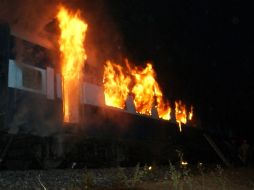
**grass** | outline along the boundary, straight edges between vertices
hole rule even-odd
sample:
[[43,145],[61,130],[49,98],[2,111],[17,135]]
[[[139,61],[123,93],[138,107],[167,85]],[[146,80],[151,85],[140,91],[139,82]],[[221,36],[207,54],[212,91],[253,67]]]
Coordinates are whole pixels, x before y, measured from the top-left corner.
[[80,181],[75,181],[75,180],[74,178],[71,184],[70,182],[70,184],[67,188],[67,190],[89,190],[94,188],[95,186],[95,179],[92,173],[86,169],[85,169]]
[[214,173],[214,178],[221,190],[225,190],[227,189],[226,186],[226,179],[227,181],[226,177],[227,178],[225,174],[224,176],[224,169],[219,165],[217,165]]
[[135,168],[132,174],[133,175],[128,176],[126,173],[124,168],[118,167],[116,172],[108,176],[108,178],[112,179],[110,181],[112,185],[110,186],[112,187],[100,187],[95,185],[95,177],[87,170],[84,171],[84,175],[83,176],[79,182],[74,181],[68,186],[67,190],[102,190],[100,189],[107,190],[116,189],[120,190],[124,190],[128,189],[129,190],[140,189],[139,185],[141,184],[148,173],[148,167],[145,165],[144,167],[140,167],[140,164],[138,163]]
[[179,189],[180,184],[180,180],[182,176],[182,172],[179,170],[177,170],[175,166],[170,162],[169,165],[169,172],[170,178],[172,182],[173,186],[173,190],[175,190]]
[[[74,177],[69,184],[66,190],[239,190],[237,189],[246,190],[254,190],[254,170],[240,169],[226,169],[218,165],[212,169],[209,169],[200,164],[196,167],[183,166],[178,164],[172,164],[171,161],[167,167],[155,169],[156,166],[151,167],[147,165],[142,166],[138,163],[135,168],[128,168],[128,169],[119,167],[115,169],[109,169],[107,173],[103,174],[102,178],[107,180],[107,185],[102,186],[102,185],[98,183],[98,179],[91,170],[84,169],[82,176]],[[45,190],[49,189],[42,179],[38,178],[41,184],[41,188]]]

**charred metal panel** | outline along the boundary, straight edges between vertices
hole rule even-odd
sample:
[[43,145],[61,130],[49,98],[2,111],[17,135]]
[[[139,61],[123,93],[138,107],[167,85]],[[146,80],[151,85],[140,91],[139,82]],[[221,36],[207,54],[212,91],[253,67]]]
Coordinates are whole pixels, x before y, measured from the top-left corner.
[[[163,160],[164,163],[167,163],[169,158],[172,162],[172,155],[176,155],[176,150],[184,151],[184,158],[188,160],[189,163],[197,163],[197,161],[203,161],[207,160],[207,155],[209,155],[209,162],[218,161],[218,159],[207,142],[205,140],[203,136],[203,131],[198,128],[183,125],[182,132],[180,132],[177,123],[160,119],[154,119],[145,115],[135,114],[131,114],[125,111],[105,106],[106,107],[100,107],[84,104],[83,120],[84,122],[78,131],[77,135],[89,138],[101,139],[122,140],[131,144],[133,143],[133,151],[135,152],[138,143],[142,144],[139,151],[130,155],[132,156],[140,153],[142,147],[146,147],[149,152],[150,150],[152,155],[143,156],[141,155],[137,155],[137,158],[130,158],[139,161],[140,158],[144,159],[150,157],[154,154],[160,157],[154,160]],[[178,159],[177,155],[176,157],[176,161]]]
[[47,67],[46,72],[46,81],[47,79],[46,85],[47,83],[46,87],[46,90],[47,98],[53,100],[54,98],[54,69],[49,67]]
[[157,109],[155,106],[155,105],[154,103],[151,111],[151,117],[155,119],[159,119],[159,117]]
[[101,107],[89,105],[83,105],[84,107],[83,118],[84,116],[84,122],[82,126],[83,134],[88,136],[102,138],[122,139],[137,140],[143,140],[147,139],[154,140],[158,140],[162,141],[167,139],[168,135],[179,134],[179,130],[176,124],[163,120],[156,119],[138,114],[131,114],[125,111],[105,106],[106,107]]
[[56,90],[57,98],[61,99],[62,97],[62,79],[60,74],[56,74]]
[[105,105],[104,94],[103,88],[97,85],[95,85],[88,83],[83,83],[82,94],[82,98],[81,103],[86,104],[88,104],[98,106],[103,106]]
[[7,85],[8,79],[8,65],[10,50],[10,46],[9,48],[10,42],[10,29],[8,25],[9,24],[0,24],[0,101],[0,129],[5,128],[7,123],[8,111],[7,107],[8,97],[8,89]]
[[26,134],[31,134],[41,136],[49,136],[56,133],[60,130],[62,125],[61,119],[62,110],[58,102],[47,99],[45,95],[31,92],[18,89],[10,88],[9,91],[10,95],[9,100],[13,104],[9,104],[10,118],[8,123],[9,125],[9,132],[14,131],[19,128],[19,133]]
[[[10,45],[10,29],[8,25],[6,24],[0,24],[0,57],[0,71],[2,78],[4,74],[6,78],[8,71],[9,49],[10,51],[9,43]],[[3,79],[2,80],[3,82]]]
[[133,98],[132,96],[128,96],[127,100],[126,101],[126,108],[127,112],[134,114],[136,113],[136,111]]

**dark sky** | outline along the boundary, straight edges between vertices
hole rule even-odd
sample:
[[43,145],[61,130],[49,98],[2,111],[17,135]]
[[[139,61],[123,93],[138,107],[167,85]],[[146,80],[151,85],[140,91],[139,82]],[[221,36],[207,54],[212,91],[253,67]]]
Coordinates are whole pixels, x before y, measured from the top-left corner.
[[161,0],[154,1],[144,0],[112,0],[110,1],[103,1],[106,5],[108,13],[113,20],[122,36],[125,50],[129,58],[138,62],[143,62],[146,60],[152,60],[158,75],[158,79],[167,97],[172,100],[180,98],[186,102],[193,104],[204,128],[220,131],[231,128],[241,137],[251,137],[254,127],[252,123],[252,115],[254,93],[253,76],[253,37],[254,33],[253,28],[254,23],[252,15],[254,4],[245,4],[241,0],[236,1],[234,0],[226,2],[218,1],[197,0],[192,2],[185,0],[171,0],[167,1]]

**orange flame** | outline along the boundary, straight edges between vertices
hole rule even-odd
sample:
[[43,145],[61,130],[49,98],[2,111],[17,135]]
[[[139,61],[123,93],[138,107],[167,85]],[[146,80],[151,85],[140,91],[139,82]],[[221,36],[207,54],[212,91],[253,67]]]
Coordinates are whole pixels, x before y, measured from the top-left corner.
[[109,61],[107,61],[104,68],[104,78],[103,76],[104,89],[105,99],[106,105],[118,108],[124,109],[125,107],[125,102],[129,93],[129,85],[131,81],[130,77],[124,74],[123,69],[121,66],[116,64]]
[[194,109],[192,105],[191,107],[191,111],[189,112],[188,119],[189,120],[191,121],[193,117],[193,109]]
[[157,109],[159,117],[160,118],[164,119],[165,120],[169,120],[172,118],[170,117],[171,109],[168,101],[165,102],[163,98],[163,94],[157,82],[156,81],[155,88],[155,92],[157,104]]
[[[170,114],[171,110],[168,102],[164,101],[162,92],[155,78],[155,72],[151,64],[149,62],[144,69],[136,67],[133,68],[129,65],[128,60],[125,60],[129,74],[125,73],[123,67],[109,61],[106,62],[104,72],[104,90],[106,105],[115,107],[123,109],[125,108],[125,102],[130,92],[134,95],[134,104],[137,112],[142,114],[151,115],[151,111],[154,104],[155,104],[158,112],[159,117],[166,120],[170,120]],[[131,83],[134,86],[129,87]]]
[[[160,119],[170,120],[171,109],[168,101],[164,99],[161,89],[156,79],[156,75],[151,63],[148,63],[144,69],[136,67],[130,67],[127,60],[127,71],[130,73],[125,72],[123,67],[114,63],[107,61],[105,65],[104,76],[103,80],[106,105],[123,109],[125,108],[125,103],[129,94],[132,93],[134,97],[134,104],[137,112],[142,114],[151,115],[152,108],[155,104]],[[61,71],[63,79],[62,85],[63,97],[63,103],[64,121],[75,123],[79,121],[79,111],[81,88],[83,77],[83,71],[84,63],[87,58],[86,52],[84,47],[84,43],[88,26],[80,17],[79,12],[72,13],[62,6],[61,5],[57,17],[59,23],[59,27],[61,32],[59,40],[59,43],[61,55]],[[187,116],[186,106],[180,101],[175,103],[175,117],[181,132],[182,130],[181,125],[187,123],[187,118],[192,121],[193,115],[193,106]]]
[[134,94],[134,102],[137,112],[141,113],[142,114],[151,115],[151,111],[153,105],[155,102],[159,117],[166,120],[170,120],[170,114],[171,110],[168,102],[165,103],[163,99],[163,95],[161,90],[160,89],[159,85],[156,80],[156,75],[154,70],[153,69],[152,64],[148,63],[145,69],[139,69],[136,67],[133,69],[131,69],[131,73],[134,77],[135,80],[134,85],[132,89],[132,93]]
[[175,101],[175,115],[177,123],[178,123],[180,132],[182,131],[182,125],[181,125],[182,123],[185,124],[187,123],[187,119],[186,106],[181,102],[183,101]]
[[151,115],[152,106],[153,106],[155,98],[154,87],[155,82],[156,82],[154,78],[154,72],[151,64],[147,64],[147,67],[143,70],[136,67],[135,68],[131,70],[131,74],[133,75],[135,80],[135,84],[132,89],[132,93],[134,94],[134,102],[136,109],[137,112],[142,114]]
[[61,55],[61,71],[63,79],[63,85],[62,89],[63,93],[63,102],[64,122],[71,122],[75,123],[79,121],[79,116],[80,92],[83,76],[83,72],[84,62],[87,58],[83,43],[84,43],[85,39],[85,34],[87,30],[88,25],[80,18],[79,12],[74,13],[70,13],[67,9],[60,5],[60,9],[57,15],[57,18],[59,22],[59,27],[61,31],[59,42],[60,49]]

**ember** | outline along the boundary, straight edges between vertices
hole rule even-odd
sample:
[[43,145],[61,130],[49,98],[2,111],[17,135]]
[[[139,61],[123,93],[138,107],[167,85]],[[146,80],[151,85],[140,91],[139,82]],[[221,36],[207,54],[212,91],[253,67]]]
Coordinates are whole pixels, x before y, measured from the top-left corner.
[[75,123],[79,121],[80,90],[81,86],[81,82],[83,78],[83,72],[84,62],[87,58],[83,43],[85,39],[85,34],[87,30],[88,25],[80,19],[79,12],[74,13],[70,13],[67,9],[61,6],[57,16],[59,23],[59,27],[61,31],[59,42],[60,49],[61,55],[61,71],[63,79],[62,84],[63,97],[63,101],[64,121],[69,122]]

